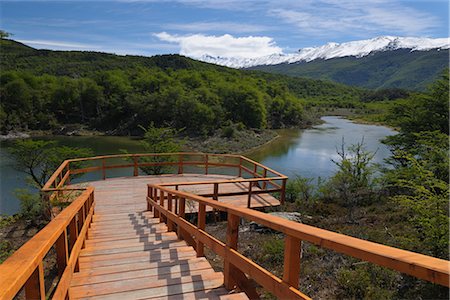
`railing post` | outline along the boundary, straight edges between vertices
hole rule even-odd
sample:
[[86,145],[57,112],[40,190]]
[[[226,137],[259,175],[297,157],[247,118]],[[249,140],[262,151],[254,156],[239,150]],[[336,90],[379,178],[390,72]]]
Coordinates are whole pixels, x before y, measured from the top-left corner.
[[[170,212],[172,212],[172,199],[173,197],[171,193],[168,193],[167,198],[167,205],[168,209],[166,209]],[[167,218],[167,223],[168,231],[173,231],[174,229],[174,224],[171,220]]]
[[25,293],[26,299],[37,299],[44,300],[46,299],[45,294],[44,275],[43,262],[41,261],[35,270],[29,278],[25,284]]
[[[155,203],[156,202],[158,205],[158,189],[155,188],[153,191],[153,197],[152,197]],[[154,208],[156,209],[153,209],[153,211],[154,215],[153,213],[154,218],[158,218],[160,214],[158,209]]]
[[[227,252],[231,249],[237,249],[238,241],[239,224],[240,220],[238,216],[228,213],[227,227],[226,238],[226,244]],[[228,290],[232,290],[237,283],[233,276],[235,272],[236,267],[229,262],[227,258],[227,254],[225,252],[224,263],[224,285]]]
[[[149,186],[147,186],[147,197],[149,198],[153,198],[153,187]],[[148,200],[147,203],[147,211],[152,211],[152,206]]]
[[287,178],[283,178],[285,179],[282,179],[282,184],[280,196],[280,204],[283,205],[285,203],[286,187]]
[[213,198],[213,200],[218,200],[218,195],[219,185],[218,183],[214,183]]
[[106,173],[105,164],[105,160],[103,157],[102,162],[102,177],[104,181],[106,178]]
[[252,189],[253,184],[252,180],[251,182],[250,180],[249,185],[248,197],[247,202],[247,208],[250,208],[251,206]]
[[[185,215],[185,199],[184,197],[180,197],[179,199],[179,203],[178,216],[184,219]],[[177,226],[177,234],[180,239],[182,238],[182,230],[181,226]]]
[[205,175],[208,175],[209,161],[208,154],[206,154],[205,157]]
[[[162,208],[164,208],[164,192],[161,190],[160,189],[159,203]],[[159,216],[160,222],[165,222],[166,220],[166,218],[165,218],[163,213],[160,212]]]
[[[78,214],[76,214],[69,224],[69,234],[70,240],[69,238],[70,244],[70,249],[71,249],[73,248],[78,237],[78,227],[77,222]],[[79,270],[79,266],[78,259],[75,265],[75,272],[78,272]],[[71,250],[69,251],[69,252],[70,254]]]
[[254,173],[253,175],[256,179],[257,175],[257,167],[258,167],[256,163],[254,163],[254,168],[253,173]]
[[67,265],[68,261],[68,255],[69,257],[68,250],[67,230],[65,229],[57,240],[56,243],[57,263],[58,274],[60,277],[63,273]]
[[138,176],[138,157],[134,156],[133,157],[133,161],[134,167],[133,176]]
[[287,235],[285,238],[284,261],[284,266],[283,281],[298,290],[299,284],[300,269],[301,249],[301,240],[291,236]]
[[[198,212],[198,223],[197,225],[198,229],[203,230],[205,230],[206,222],[206,208],[205,204],[201,203],[199,203]],[[197,245],[196,249],[197,253],[197,257],[201,257],[204,256],[204,244],[197,239]]]
[[237,177],[242,177],[242,165],[243,161],[242,157],[239,157],[239,176]]
[[178,174],[182,174],[183,172],[183,155],[181,154],[179,154],[178,170]]
[[[263,177],[266,178],[267,176],[267,169],[264,168],[263,171]],[[267,185],[267,181],[263,181],[263,184],[262,189],[265,190]]]
[[67,166],[67,171],[65,172],[69,172],[68,174],[69,174],[66,181],[67,181],[67,185],[70,185],[70,161],[69,163],[68,161]]

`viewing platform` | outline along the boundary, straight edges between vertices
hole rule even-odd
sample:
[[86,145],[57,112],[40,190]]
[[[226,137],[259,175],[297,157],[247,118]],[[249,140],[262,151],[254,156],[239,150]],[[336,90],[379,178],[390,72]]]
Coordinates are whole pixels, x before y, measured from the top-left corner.
[[[42,198],[57,207],[64,207],[54,219],[0,266],[0,299],[12,299],[22,292],[29,299],[258,299],[257,285],[281,299],[310,299],[299,290],[301,250],[304,241],[448,287],[450,262],[431,257],[363,240],[283,219],[257,211],[267,207],[278,206],[284,202],[287,177],[244,156],[194,153],[116,155],[67,160],[56,170],[42,190]],[[281,279],[238,252],[238,236],[241,219],[255,222],[284,234],[284,272]],[[223,242],[205,231],[208,212],[219,212],[227,221],[226,237]],[[204,256],[205,246],[223,259],[223,272],[216,272]],[[44,258],[48,255],[55,255],[58,274],[55,278],[44,278],[45,265]]]

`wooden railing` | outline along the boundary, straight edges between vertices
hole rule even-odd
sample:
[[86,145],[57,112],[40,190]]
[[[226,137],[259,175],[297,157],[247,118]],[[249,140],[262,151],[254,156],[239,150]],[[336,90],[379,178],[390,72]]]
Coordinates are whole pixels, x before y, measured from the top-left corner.
[[[94,211],[94,189],[90,187],[84,190],[81,195],[66,208],[47,225],[19,249],[0,266],[0,299],[13,299],[24,287],[26,299],[46,299],[51,296],[54,299],[66,299],[73,272],[78,271],[78,259],[80,252],[83,247],[87,235],[87,231],[91,222]],[[45,287],[44,268],[44,259],[53,246],[56,250],[57,266],[59,281],[55,290],[46,291]]]
[[[280,173],[257,162],[240,155],[226,154],[182,153],[159,153],[157,154],[125,154],[101,156],[66,160],[59,167],[52,175],[44,186],[41,191],[42,195],[50,199],[56,198],[60,195],[59,191],[63,190],[67,190],[72,178],[77,175],[94,172],[101,172],[101,179],[108,179],[108,170],[121,169],[131,169],[130,176],[139,176],[141,167],[155,167],[164,166],[176,168],[174,173],[183,174],[188,167],[196,167],[201,169],[204,174],[208,175],[216,168],[226,168],[234,170],[234,174],[238,177],[244,177],[248,176],[251,178],[235,181],[249,184],[249,190],[244,194],[249,194],[249,199],[252,194],[278,192],[280,196],[280,201],[282,205],[285,200],[285,190],[287,177]],[[77,167],[81,164],[89,164],[95,163],[98,165],[83,167]],[[257,183],[259,186],[259,191],[252,191],[252,189]],[[216,181],[217,185],[225,183],[223,181]],[[157,161],[149,162],[148,159],[154,159]],[[125,160],[126,164],[119,160]],[[121,163],[117,163],[118,159]]]
[[[224,262],[224,283],[227,289],[233,289],[236,285],[243,290],[252,298],[257,297],[256,292],[247,275],[268,291],[281,299],[310,299],[299,290],[301,246],[303,240],[316,245],[366,261],[411,275],[440,285],[449,286],[449,278],[450,262],[432,257],[383,245],[359,239],[280,218],[246,208],[239,208],[232,205],[211,200],[201,196],[177,190],[163,185],[149,184],[147,200],[148,210],[153,211],[154,216],[166,223],[170,231],[176,231],[179,237],[185,240],[196,249],[198,256],[204,256],[204,245],[223,258]],[[283,278],[279,278],[237,251],[239,226],[241,218],[248,221],[252,221],[285,234],[284,253],[284,269]],[[227,214],[227,226],[225,243],[217,239],[205,231],[207,206]],[[198,203],[197,224],[193,224],[185,219],[186,201],[194,201]]]

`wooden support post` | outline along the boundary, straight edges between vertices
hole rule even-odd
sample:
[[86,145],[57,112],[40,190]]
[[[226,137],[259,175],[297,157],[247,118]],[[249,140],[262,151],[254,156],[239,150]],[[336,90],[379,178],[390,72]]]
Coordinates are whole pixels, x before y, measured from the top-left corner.
[[300,269],[301,247],[301,240],[288,235],[285,238],[284,261],[284,268],[283,281],[298,290],[299,284]]
[[[158,202],[158,189],[155,188],[153,192],[154,193],[153,195],[153,199],[157,204]],[[153,210],[154,214],[154,218],[159,218],[160,213],[159,212],[156,208]]]
[[[76,214],[72,220],[69,225],[69,235],[70,249],[69,254],[75,244],[75,243],[78,238],[78,234],[79,232],[77,223],[78,214]],[[75,272],[78,272],[79,270],[79,264],[77,259],[75,266]]]
[[[231,249],[237,249],[238,241],[239,224],[240,220],[238,216],[228,213],[227,227],[226,238],[226,248]],[[224,261],[224,286],[229,290],[233,290],[237,283],[233,276],[236,269],[236,267],[229,262],[225,254]]]
[[[205,204],[199,203],[198,212],[198,222],[197,227],[202,230],[205,230],[206,222],[206,208]],[[196,242],[197,244],[196,251],[197,249],[197,257],[201,257],[204,256],[204,244],[198,240],[198,237]]]
[[[160,189],[159,202],[160,206],[163,208],[164,208],[164,204],[165,196],[163,191],[161,190]],[[162,212],[161,211],[159,215],[160,221],[161,222],[166,222],[166,219]]]
[[218,195],[219,185],[218,183],[214,183],[213,198],[213,200],[218,200]]
[[[147,188],[147,196],[150,198],[154,197],[153,196],[153,187],[149,186]],[[147,203],[147,211],[152,211],[152,206],[148,200]]]
[[[179,203],[178,216],[184,219],[185,215],[185,198],[181,197],[180,199],[179,197]],[[182,230],[181,226],[178,226],[177,229],[177,234],[180,239],[182,238]]]
[[67,165],[67,171],[65,172],[69,172],[69,174],[66,181],[67,181],[67,185],[70,185],[70,162],[68,162]]
[[134,167],[133,176],[138,176],[138,158],[137,156],[133,156],[133,163]]
[[[263,173],[263,177],[266,178],[267,176],[267,170],[268,169],[264,168]],[[262,189],[265,190],[267,186],[267,181],[264,181],[263,184]]]
[[178,174],[182,174],[183,172],[183,155],[181,154],[179,154],[178,170]]
[[41,261],[38,266],[32,274],[27,281],[24,286],[25,288],[25,293],[26,299],[37,299],[44,300],[46,299],[45,294],[44,275],[43,262]]
[[253,182],[250,181],[249,184],[248,198],[247,201],[247,208],[250,208],[251,207],[251,203],[252,191]]
[[102,177],[104,181],[106,178],[106,173],[105,164],[105,160],[103,157],[102,162]]
[[65,229],[57,240],[56,243],[57,263],[58,274],[60,277],[63,273],[67,265],[69,256],[68,249],[67,230]]
[[208,175],[209,169],[208,171],[209,167],[209,158],[207,153],[205,156],[205,175]]
[[282,185],[280,195],[280,204],[283,205],[285,201],[286,189],[286,185],[287,179],[285,178],[283,179],[282,180]]
[[256,179],[257,176],[257,167],[259,167],[255,164],[254,163],[254,168],[253,173],[255,174],[253,174]]
[[[170,212],[172,212],[173,208],[172,207],[173,203],[172,202],[172,194],[168,193],[167,198],[167,210]],[[167,219],[167,223],[168,231],[174,231],[174,226],[175,228],[173,221],[172,221],[169,219]]]
[[239,159],[239,170],[238,177],[242,177],[242,166],[243,160],[241,156]]

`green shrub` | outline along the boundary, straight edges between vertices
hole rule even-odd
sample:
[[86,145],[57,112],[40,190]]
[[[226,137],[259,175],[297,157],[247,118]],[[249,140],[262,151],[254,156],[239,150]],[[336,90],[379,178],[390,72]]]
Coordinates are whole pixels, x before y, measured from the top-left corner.
[[39,195],[38,193],[34,194],[25,189],[17,189],[15,192],[16,197],[20,200],[20,209],[22,218],[34,224],[38,224],[40,220],[45,219],[46,210],[46,206]]

